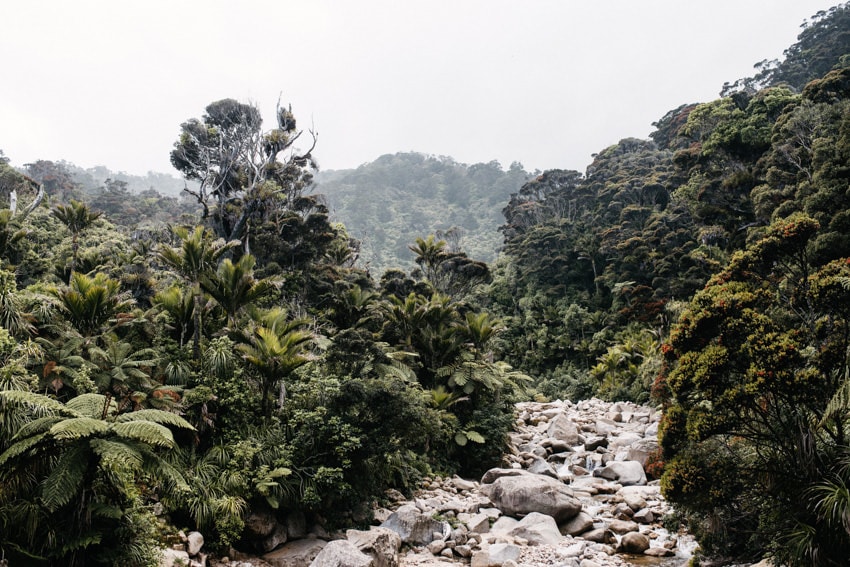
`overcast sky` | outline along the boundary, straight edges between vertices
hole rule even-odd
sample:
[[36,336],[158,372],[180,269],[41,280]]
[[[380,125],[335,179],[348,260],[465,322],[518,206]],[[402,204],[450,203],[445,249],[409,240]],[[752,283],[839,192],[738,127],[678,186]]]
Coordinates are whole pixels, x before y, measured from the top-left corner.
[[682,103],[714,100],[725,82],[753,74],[753,63],[778,57],[797,39],[802,21],[839,0],[395,0],[317,1],[149,0],[137,2],[78,0],[4,2],[0,32],[0,147],[16,166],[39,159],[66,160],[81,166],[105,165],[113,170],[139,174],[156,171],[176,174],[167,159],[182,121],[202,115],[206,104],[225,97],[258,104],[270,127],[277,98],[291,104],[301,127],[315,129],[320,136],[316,156],[322,169],[352,168],[390,152],[412,151],[451,156],[463,163],[521,161],[527,169],[570,168],[584,170],[593,154],[627,136],[646,138],[653,122]]

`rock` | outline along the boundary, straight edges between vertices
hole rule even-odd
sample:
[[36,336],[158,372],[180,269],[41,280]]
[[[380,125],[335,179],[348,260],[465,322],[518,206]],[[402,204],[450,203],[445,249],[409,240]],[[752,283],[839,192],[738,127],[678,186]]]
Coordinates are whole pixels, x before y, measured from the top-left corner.
[[324,540],[316,539],[303,539],[289,542],[282,547],[262,556],[262,559],[274,567],[303,567],[310,564],[327,544]]
[[468,519],[462,520],[465,524],[470,532],[482,533],[486,533],[490,531],[490,518],[487,514],[479,513],[474,515],[469,515]]
[[627,460],[640,462],[643,467],[646,467],[649,457],[657,452],[659,448],[659,445],[657,439],[651,438],[646,438],[642,439],[639,439],[630,446],[627,453]]
[[532,463],[527,469],[531,474],[545,475],[553,478],[558,479],[558,474],[548,462],[539,457],[535,457],[532,462]]
[[561,541],[562,536],[553,517],[536,512],[532,512],[526,516],[512,529],[508,533],[512,536],[525,539],[529,545],[556,545]]
[[203,535],[200,532],[194,531],[187,534],[187,551],[190,556],[194,556],[199,553],[204,543]]
[[574,536],[580,535],[593,527],[593,518],[586,512],[582,511],[569,521],[560,525],[559,528],[560,533],[565,535]]
[[505,476],[518,476],[528,474],[526,471],[520,469],[508,468],[493,468],[485,472],[480,482],[482,484],[490,484],[499,478]]
[[164,549],[161,553],[159,564],[159,567],[175,567],[189,564],[189,555],[186,551],[182,551],[173,549]]
[[370,567],[373,562],[372,557],[360,551],[354,544],[347,540],[336,540],[328,543],[316,556],[310,564],[310,567]]
[[402,544],[400,536],[391,529],[379,527],[371,527],[368,531],[354,530],[347,530],[345,537],[361,551],[370,555],[374,559],[373,567],[399,567],[399,550]]
[[287,542],[288,539],[286,526],[282,524],[276,524],[275,529],[266,537],[262,539],[259,543],[254,545],[259,547],[264,553],[269,552],[277,548]]
[[643,524],[650,524],[654,522],[655,518],[655,514],[649,509],[645,508],[640,510],[634,514],[633,519],[636,522]]
[[579,444],[578,433],[577,427],[573,421],[567,417],[566,413],[560,412],[549,422],[549,426],[546,433],[549,438],[556,440],[561,441],[569,446],[573,446]]
[[632,521],[620,520],[614,520],[609,523],[608,528],[612,533],[618,534],[625,534],[631,532],[637,532],[639,529],[638,524]]
[[620,541],[617,551],[622,553],[641,554],[649,548],[650,543],[648,538],[644,535],[637,532],[631,532],[625,534]]
[[307,533],[307,528],[305,514],[301,511],[293,511],[286,515],[286,530],[288,539],[300,539],[305,537]]
[[436,520],[420,511],[415,505],[409,504],[401,506],[380,526],[394,530],[400,537],[403,543],[420,544],[426,544],[432,541],[434,532],[442,533],[444,529],[443,523]]
[[467,545],[459,545],[454,548],[454,551],[461,557],[465,558],[469,558],[473,555],[473,550],[471,546]]
[[470,491],[474,490],[479,486],[476,482],[468,480],[463,479],[457,476],[455,476],[451,479],[451,483],[459,490],[463,490]]
[[430,542],[426,547],[432,555],[438,555],[446,546],[446,542],[440,539],[435,539]]
[[521,516],[533,512],[537,512],[551,516],[558,522],[566,521],[578,514],[581,509],[581,504],[574,496],[571,490],[560,481],[546,476],[526,474],[518,476],[503,476],[498,478],[491,484],[486,484],[481,487],[481,491],[505,514],[515,516]]
[[614,432],[618,427],[617,423],[610,419],[605,418],[601,418],[596,420],[596,425],[595,430],[598,435],[603,436],[607,436]]
[[639,495],[629,494],[623,496],[624,503],[632,509],[632,511],[636,512],[646,507],[647,503],[645,499]]
[[[672,550],[661,547],[650,547],[643,552],[644,555],[655,557],[669,557],[675,555],[675,554]],[[754,565],[750,567],[755,567]]]
[[248,533],[249,539],[262,539],[272,534],[278,524],[276,517],[271,511],[260,509],[250,511],[245,520],[245,529]]
[[490,533],[507,533],[511,531],[520,521],[516,519],[508,516],[502,516],[495,522],[493,524],[490,529]]
[[580,562],[580,567],[601,567],[601,565],[595,561],[594,561],[590,559],[582,559],[581,564]]
[[442,557],[446,558],[451,559],[454,557],[454,553],[452,548],[448,547],[446,547],[441,551],[439,555]]
[[488,549],[489,559],[488,565],[492,567],[495,566],[502,566],[508,561],[516,561],[520,558],[521,551],[520,547],[514,544],[502,543],[498,543],[496,544],[490,545]]
[[605,544],[615,541],[613,534],[608,530],[604,528],[596,528],[598,529],[593,529],[586,532],[581,535],[582,538],[588,541]]
[[638,461],[610,461],[604,467],[593,470],[593,476],[615,481],[619,482],[622,486],[635,485],[645,485],[647,481],[643,467]]

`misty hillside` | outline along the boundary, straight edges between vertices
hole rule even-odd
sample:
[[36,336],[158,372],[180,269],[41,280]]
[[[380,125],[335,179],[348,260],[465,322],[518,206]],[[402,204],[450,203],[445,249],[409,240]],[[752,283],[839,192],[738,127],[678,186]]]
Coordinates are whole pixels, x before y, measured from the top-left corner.
[[408,248],[416,238],[453,229],[460,237],[460,247],[472,258],[489,262],[494,260],[503,239],[497,228],[504,223],[502,210],[511,194],[517,191],[532,176],[518,163],[514,163],[505,171],[497,161],[469,165],[457,162],[449,157],[438,157],[415,153],[386,154],[355,169],[320,172],[316,177],[315,191],[328,197],[332,218],[346,226],[350,234],[361,241],[360,265],[367,265],[378,275],[391,266],[408,268],[413,265],[413,254]]

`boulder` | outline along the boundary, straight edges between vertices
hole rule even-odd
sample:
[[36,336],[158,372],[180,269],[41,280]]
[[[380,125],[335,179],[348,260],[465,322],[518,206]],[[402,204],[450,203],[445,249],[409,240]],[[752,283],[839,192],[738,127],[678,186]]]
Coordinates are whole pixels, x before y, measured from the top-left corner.
[[487,549],[480,550],[474,553],[471,560],[470,567],[500,567],[504,565],[509,561],[514,562],[518,560],[521,553],[521,549],[518,545],[503,543],[491,544]]
[[655,514],[650,509],[646,508],[640,510],[634,514],[633,519],[636,522],[643,524],[652,524],[655,520]]
[[316,539],[304,539],[292,541],[279,548],[262,556],[262,559],[274,567],[303,567],[306,565],[310,565],[319,553],[327,544],[324,540]]
[[651,438],[645,438],[635,441],[628,449],[627,456],[627,460],[640,462],[643,467],[645,467],[651,455],[655,454],[659,450],[659,445],[657,439]]
[[617,548],[617,551],[622,553],[641,554],[645,552],[649,548],[650,544],[649,539],[644,535],[637,532],[630,532],[623,535]]
[[305,537],[307,533],[307,525],[305,516],[302,511],[291,511],[286,517],[286,525],[287,535],[289,539],[300,539]]
[[434,532],[441,533],[445,531],[443,523],[436,520],[421,511],[413,504],[407,504],[397,509],[381,526],[395,531],[400,537],[403,543],[419,544],[423,545],[432,542]]
[[624,486],[635,485],[645,485],[647,481],[643,467],[638,461],[609,461],[606,465],[593,471],[593,476],[603,478],[617,482]]
[[633,521],[627,520],[616,520],[616,519],[609,522],[608,529],[612,532],[616,534],[625,534],[631,532],[637,532],[639,529],[638,524]]
[[203,535],[200,532],[195,531],[188,533],[186,545],[187,551],[190,556],[194,556],[199,553],[204,543]]
[[577,536],[593,528],[593,518],[586,512],[582,511],[569,521],[560,525],[559,530],[561,534],[572,536]]
[[553,517],[536,512],[532,512],[526,516],[512,529],[508,532],[511,536],[525,539],[529,545],[556,545],[562,540],[562,536]]
[[399,567],[399,551],[402,542],[400,536],[391,529],[379,527],[371,527],[368,531],[354,530],[347,530],[346,539],[356,546],[359,550],[372,556],[374,567]]
[[373,558],[359,550],[354,544],[347,540],[336,540],[328,543],[317,555],[310,564],[310,567],[371,567],[373,564]]
[[485,472],[480,482],[482,484],[491,484],[497,479],[504,476],[519,476],[527,474],[527,471],[513,468],[492,468]]
[[169,549],[162,550],[159,563],[159,567],[176,567],[182,565],[188,565],[189,561],[189,554],[185,551]]
[[579,445],[579,441],[578,430],[574,422],[564,413],[560,412],[550,421],[547,430],[547,436],[552,439],[560,441],[569,446]]
[[518,476],[503,476],[496,479],[493,483],[481,486],[481,490],[491,501],[498,508],[505,514],[515,516],[522,516],[533,512],[537,512],[551,516],[558,522],[563,522],[569,520],[581,511],[581,504],[574,496],[572,491],[560,481],[547,476],[526,474]]
[[527,470],[532,474],[545,475],[553,478],[558,479],[558,474],[547,461],[539,457],[535,457]]
[[250,512],[245,519],[245,529],[250,539],[262,539],[272,534],[278,524],[277,520],[273,512],[263,509],[255,509]]

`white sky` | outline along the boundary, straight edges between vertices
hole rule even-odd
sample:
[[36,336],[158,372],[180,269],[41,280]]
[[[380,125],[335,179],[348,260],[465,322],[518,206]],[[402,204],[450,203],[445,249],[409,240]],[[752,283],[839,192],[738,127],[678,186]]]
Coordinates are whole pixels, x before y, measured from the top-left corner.
[[104,165],[114,170],[142,174],[150,170],[176,174],[167,158],[184,120],[202,115],[206,104],[225,97],[258,104],[271,127],[277,97],[291,103],[300,127],[315,127],[320,137],[315,155],[323,169],[353,168],[386,153],[412,151],[451,156],[465,164],[497,159],[506,167],[515,159],[530,169],[569,168],[584,170],[593,154],[627,136],[646,138],[654,121],[682,103],[715,100],[724,82],[752,75],[754,62],[776,58],[797,39],[802,21],[840,0],[325,0],[148,0],[130,3],[113,0],[4,0],[0,28],[0,147],[16,166],[39,159],[67,160],[84,167]]

